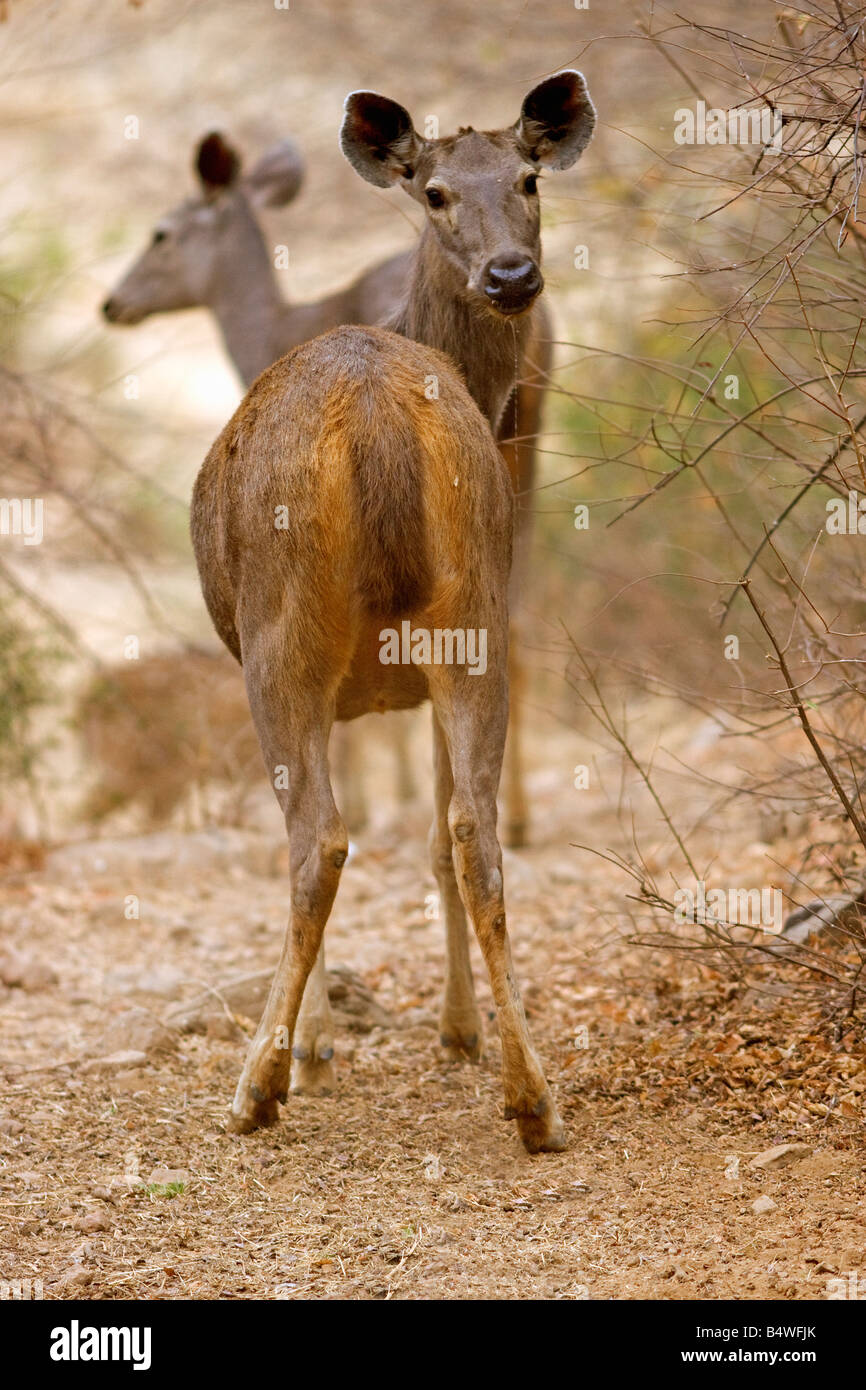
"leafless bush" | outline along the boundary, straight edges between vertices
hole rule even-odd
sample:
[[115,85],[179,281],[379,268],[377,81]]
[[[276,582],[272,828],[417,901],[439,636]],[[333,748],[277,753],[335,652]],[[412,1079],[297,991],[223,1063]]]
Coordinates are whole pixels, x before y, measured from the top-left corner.
[[[700,649],[713,678],[692,686],[660,664],[645,673],[649,683],[712,713],[725,733],[762,741],[782,735],[785,751],[768,770],[764,753],[726,794],[797,808],[805,841],[792,872],[792,903],[838,894],[852,909],[832,940],[771,939],[723,918],[695,920],[689,929],[638,931],[638,940],[698,951],[738,972],[763,961],[789,982],[809,980],[854,1009],[865,959],[858,903],[866,874],[863,634],[866,617],[866,402],[863,330],[866,295],[866,224],[861,219],[866,101],[866,24],[861,6],[841,1],[794,10],[767,5],[743,12],[737,30],[659,12],[638,27],[648,45],[668,63],[677,99],[671,113],[685,138],[656,153],[665,173],[654,209],[656,247],[669,261],[675,293],[666,356],[631,357],[632,400],[620,399],[599,430],[605,465],[619,464],[638,485],[617,500],[603,499],[611,527],[649,507],[704,556],[678,578],[711,597]],[[612,714],[591,652],[574,650],[570,682],[657,801],[684,875],[700,878],[684,833],[665,809],[651,777]],[[674,891],[659,885],[638,848],[622,865],[637,883],[637,900],[657,917],[675,913]],[[758,143],[690,142],[712,117],[715,132],[743,130],[727,113],[767,112]]]

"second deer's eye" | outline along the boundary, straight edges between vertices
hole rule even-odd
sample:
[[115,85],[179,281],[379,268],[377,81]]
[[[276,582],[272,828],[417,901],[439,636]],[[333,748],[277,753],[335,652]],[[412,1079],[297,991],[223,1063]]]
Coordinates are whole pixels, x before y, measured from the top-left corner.
[[168,234],[163,230],[158,229],[153,233],[152,244],[156,245],[166,240]]
[[443,193],[434,186],[425,190],[425,194],[428,205],[432,208],[441,208],[445,203],[445,198]]
[[537,193],[538,189],[538,176],[534,173],[526,176],[523,187],[523,191],[528,195],[533,195]]

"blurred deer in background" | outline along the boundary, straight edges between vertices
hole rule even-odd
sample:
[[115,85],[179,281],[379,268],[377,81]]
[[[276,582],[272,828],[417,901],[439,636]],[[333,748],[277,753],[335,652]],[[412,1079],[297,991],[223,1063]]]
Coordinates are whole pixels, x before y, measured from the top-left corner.
[[[506,927],[501,852],[496,833],[496,801],[507,726],[508,592],[514,501],[509,475],[485,420],[445,355],[381,329],[346,326],[294,349],[259,377],[207,456],[195,485],[191,513],[193,543],[206,603],[219,635],[241,664],[263,756],[284,816],[289,840],[291,891],[290,918],[279,964],[233,1100],[230,1123],[240,1133],[275,1122],[289,1087],[309,1093],[329,1089],[333,1081],[333,1024],[325,980],[323,936],[348,850],[347,833],[333,797],[327,760],[331,724],[374,710],[412,707],[430,697],[433,705],[436,812],[433,833],[437,871],[453,925],[459,910],[464,930],[460,952],[472,991],[464,906],[472,921],[488,970],[498,1014],[507,1118],[515,1118],[525,1147],[532,1152],[565,1147],[561,1122],[531,1042],[514,973]],[[384,630],[404,624],[417,633],[484,633],[487,654],[484,672],[414,646],[411,660],[382,662]],[[473,996],[474,1016],[446,997],[455,1030],[480,1024]],[[288,527],[274,524],[285,510]]]
[[[133,326],[152,314],[206,306],[217,320],[226,348],[245,386],[285,352],[329,328],[348,322],[372,323],[382,317],[397,301],[410,257],[398,256],[371,271],[348,288],[314,303],[289,304],[282,298],[270,253],[255,209],[281,207],[294,200],[303,182],[304,162],[296,143],[287,139],[269,149],[247,174],[241,174],[241,159],[219,134],[205,136],[195,151],[195,165],[201,188],[199,196],[187,199],[158,220],[151,243],[105,301],[102,311],[110,323]],[[336,755],[342,809],[353,832],[366,824],[367,810],[357,733],[340,725]],[[416,793],[408,747],[409,730],[403,717],[394,717],[389,730],[396,755],[398,799],[411,801]]]
[[[462,127],[455,136],[427,139],[418,135],[404,106],[371,91],[358,91],[347,96],[340,138],[343,153],[362,178],[378,187],[400,186],[424,209],[424,226],[409,269],[406,289],[394,312],[382,321],[386,327],[445,352],[461,367],[470,392],[498,437],[518,499],[532,490],[541,405],[552,357],[552,328],[542,301],[539,170],[565,170],[574,164],[592,138],[596,117],[582,73],[565,69],[537,85],[526,96],[513,127],[485,133]],[[506,757],[506,845],[524,844],[527,825],[519,715],[523,684],[522,667],[513,633],[509,656],[512,713]],[[513,612],[526,568],[532,516],[529,505],[519,506],[511,592]]]

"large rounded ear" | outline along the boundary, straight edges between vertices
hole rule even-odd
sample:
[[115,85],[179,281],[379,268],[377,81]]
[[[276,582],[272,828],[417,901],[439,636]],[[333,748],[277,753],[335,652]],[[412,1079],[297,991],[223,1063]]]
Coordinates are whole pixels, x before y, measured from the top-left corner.
[[555,170],[563,170],[573,165],[591,139],[596,122],[596,113],[582,73],[575,70],[563,70],[534,87],[524,99],[519,120],[514,126],[518,147],[528,160]]
[[344,117],[340,133],[341,150],[349,162],[364,179],[378,187],[387,187],[399,181],[413,177],[416,163],[426,143],[415,132],[409,113],[397,103],[368,90],[349,93],[344,105]]
[[253,203],[261,207],[281,207],[293,200],[301,188],[305,174],[305,162],[299,147],[293,140],[287,138],[268,149],[243,179],[244,187]]
[[213,194],[233,184],[239,175],[241,164],[240,157],[218,132],[212,132],[202,139],[196,152],[194,166],[203,186],[206,195]]

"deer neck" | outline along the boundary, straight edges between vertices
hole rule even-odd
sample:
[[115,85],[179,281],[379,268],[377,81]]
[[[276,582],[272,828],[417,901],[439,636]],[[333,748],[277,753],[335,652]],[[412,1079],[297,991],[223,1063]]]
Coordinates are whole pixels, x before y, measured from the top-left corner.
[[461,277],[445,258],[434,236],[424,229],[410,273],[406,298],[388,325],[402,335],[443,351],[460,366],[470,392],[495,433],[520,370],[529,331],[529,320],[527,314],[511,320],[498,318],[466,297]]
[[212,290],[208,305],[218,322],[226,349],[245,385],[249,385],[281,352],[274,345],[288,307],[282,298],[264,237],[245,199],[237,207],[230,236],[224,237],[215,271]]

